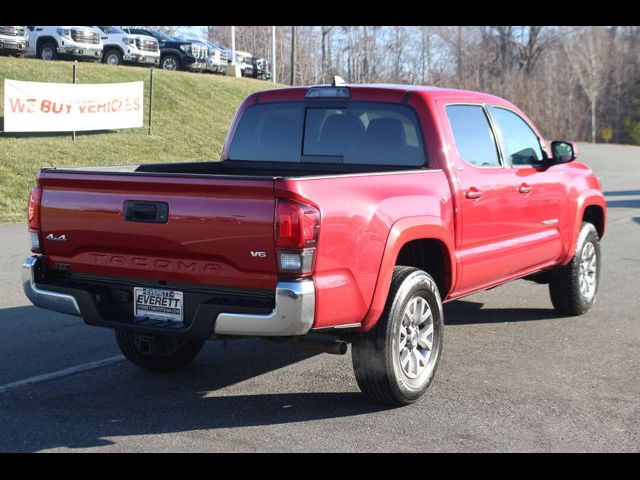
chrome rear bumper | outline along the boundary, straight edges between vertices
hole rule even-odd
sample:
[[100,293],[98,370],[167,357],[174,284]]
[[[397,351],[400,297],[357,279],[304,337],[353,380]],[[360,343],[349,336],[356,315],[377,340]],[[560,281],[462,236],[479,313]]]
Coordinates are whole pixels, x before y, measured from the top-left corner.
[[34,272],[37,267],[41,257],[37,256],[26,257],[22,265],[22,278],[23,288],[26,295],[33,304],[39,307],[73,315],[81,315],[80,309],[75,298],[73,296],[45,290],[43,290],[37,287],[34,280]]
[[218,315],[215,327],[215,333],[219,335],[277,336],[302,335],[308,333],[314,323],[315,309],[315,289],[312,279],[295,282],[278,282],[276,289],[275,308],[271,313],[264,315],[253,315],[222,313]]
[[[214,334],[219,335],[262,336],[286,336],[303,335],[309,332],[313,324],[315,315],[315,287],[312,280],[280,282],[276,285],[275,307],[271,313],[265,314],[219,313],[215,321]],[[35,282],[35,273],[37,269],[42,268],[42,256],[34,255],[26,258],[22,265],[22,277],[23,287],[26,295],[33,304],[39,307],[55,311],[74,315],[83,316],[77,301],[72,295],[64,294],[39,288]]]

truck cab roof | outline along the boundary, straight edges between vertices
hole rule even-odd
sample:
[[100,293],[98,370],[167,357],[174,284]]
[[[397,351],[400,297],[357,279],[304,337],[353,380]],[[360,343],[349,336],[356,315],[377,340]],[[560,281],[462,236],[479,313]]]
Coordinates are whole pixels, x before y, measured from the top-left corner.
[[[489,93],[469,90],[420,85],[408,85],[377,83],[370,84],[347,84],[338,88],[348,88],[350,94],[348,99],[356,101],[381,101],[393,103],[407,103],[410,95],[418,95],[422,98],[432,100],[438,98],[455,99],[456,102],[485,103],[504,106],[515,111],[522,116],[526,118],[525,114],[515,105],[503,98]],[[257,103],[288,101],[303,101],[310,89],[331,88],[331,85],[325,84],[323,85],[312,85],[296,87],[289,87],[253,93],[250,97],[257,97]],[[338,98],[324,97],[316,100],[346,100]]]

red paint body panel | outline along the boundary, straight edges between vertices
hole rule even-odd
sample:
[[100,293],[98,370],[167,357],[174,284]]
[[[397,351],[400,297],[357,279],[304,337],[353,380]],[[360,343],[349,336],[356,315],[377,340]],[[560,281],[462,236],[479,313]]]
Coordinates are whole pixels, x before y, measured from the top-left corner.
[[[506,107],[519,114],[540,135],[525,114],[504,99],[483,93],[420,87],[367,85],[350,87],[352,100],[405,103],[414,109],[420,122],[430,168],[397,172],[286,177],[244,178],[92,174],[45,171],[38,177],[42,189],[42,236],[66,234],[70,240],[67,244],[44,243],[44,252],[51,267],[57,262],[68,263],[73,271],[97,274],[247,288],[274,289],[277,281],[273,230],[275,198],[289,198],[315,206],[320,212],[320,230],[313,278],[316,286],[316,328],[360,323],[364,331],[374,326],[384,308],[398,253],[409,240],[434,239],[441,243],[447,273],[445,301],[570,261],[586,207],[597,206],[606,217],[606,205],[598,182],[588,166],[576,162],[540,169],[525,167],[477,168],[459,157],[444,108],[449,103],[471,103]],[[168,202],[170,215],[168,224],[147,224],[124,222],[122,211],[124,200]],[[303,101],[307,86],[253,93],[238,108],[223,148],[222,159],[226,159],[230,142],[240,117],[252,103]],[[481,190],[483,196],[472,200],[464,195],[471,189]],[[252,250],[266,251],[268,260],[250,256]]]
[[[273,233],[273,224],[275,203],[272,180],[260,181],[154,177],[98,174],[56,174],[42,173],[38,181],[43,188],[42,209],[42,239],[50,234],[59,235],[63,232],[69,238],[66,243],[43,241],[43,250],[50,266],[57,262],[68,263],[71,272],[243,288],[274,289],[277,281]],[[164,224],[124,221],[123,202],[128,201],[167,202],[169,206],[169,220]],[[251,257],[251,250],[267,252],[267,259]]]
[[399,218],[422,217],[437,218],[447,231],[453,231],[453,210],[445,174],[440,170],[423,170],[418,172],[369,175],[351,175],[276,181],[275,191],[277,197],[292,198],[315,205],[321,211],[321,224],[314,278],[317,286],[316,304],[317,312],[315,328],[351,323],[361,323],[369,310],[379,274],[384,251],[391,229]]

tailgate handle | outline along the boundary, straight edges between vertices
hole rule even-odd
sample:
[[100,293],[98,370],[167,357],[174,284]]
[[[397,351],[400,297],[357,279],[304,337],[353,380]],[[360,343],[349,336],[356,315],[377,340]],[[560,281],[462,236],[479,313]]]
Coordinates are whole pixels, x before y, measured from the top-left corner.
[[125,221],[155,223],[166,223],[168,219],[168,204],[165,202],[145,202],[125,201],[124,206],[124,211]]

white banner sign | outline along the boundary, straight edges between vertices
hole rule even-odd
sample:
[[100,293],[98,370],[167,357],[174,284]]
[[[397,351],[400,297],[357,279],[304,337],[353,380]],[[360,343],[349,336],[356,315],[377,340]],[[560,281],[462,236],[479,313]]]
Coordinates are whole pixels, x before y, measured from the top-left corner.
[[143,81],[127,83],[99,84],[63,84],[19,81],[4,79],[4,132],[41,132],[101,130],[143,127]]

